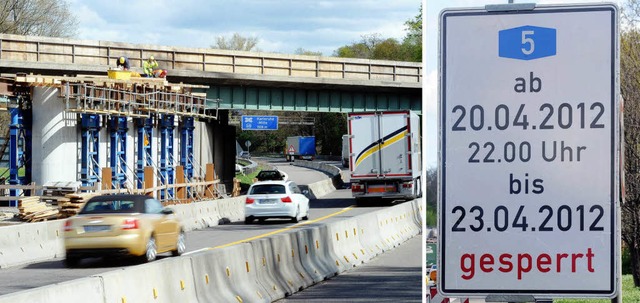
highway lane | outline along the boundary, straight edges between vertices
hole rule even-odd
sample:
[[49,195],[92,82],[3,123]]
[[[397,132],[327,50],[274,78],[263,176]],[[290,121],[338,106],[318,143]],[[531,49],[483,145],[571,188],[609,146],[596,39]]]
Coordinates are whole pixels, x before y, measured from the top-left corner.
[[[302,228],[355,216],[364,213],[380,209],[380,207],[371,207],[357,208],[353,207],[354,202],[348,189],[342,189],[311,201],[311,207],[310,220],[295,224],[285,220],[268,220],[263,224],[244,225],[241,221],[187,233],[187,243],[188,251],[193,252],[201,249],[217,247],[275,232],[285,232],[292,228]],[[0,270],[0,295],[18,291],[80,278],[136,264],[130,260],[105,260],[97,258],[84,260],[78,268],[68,269],[63,266],[62,259],[54,259],[42,262]],[[303,168],[284,164],[277,167],[287,173],[293,181],[302,180],[306,182],[315,182],[326,177],[323,173]],[[321,221],[314,221],[324,217]]]

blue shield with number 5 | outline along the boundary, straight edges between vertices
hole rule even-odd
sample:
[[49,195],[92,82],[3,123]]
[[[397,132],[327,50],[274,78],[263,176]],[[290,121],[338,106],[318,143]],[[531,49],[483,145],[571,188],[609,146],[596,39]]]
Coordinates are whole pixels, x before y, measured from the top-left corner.
[[523,60],[532,60],[556,55],[556,29],[550,28],[539,27],[527,25],[527,26],[518,27],[499,31],[499,57]]

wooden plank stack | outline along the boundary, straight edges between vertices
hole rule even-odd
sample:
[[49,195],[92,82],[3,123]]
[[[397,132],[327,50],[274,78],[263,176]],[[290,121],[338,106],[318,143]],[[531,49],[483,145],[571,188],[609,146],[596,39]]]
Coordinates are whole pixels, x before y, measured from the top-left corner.
[[43,197],[40,199],[43,201],[49,203],[53,205],[58,205],[66,202],[70,202],[69,198],[65,197],[66,194],[75,193],[80,185],[80,182],[49,182],[43,186]]
[[72,193],[64,195],[69,201],[59,204],[60,210],[60,218],[67,218],[72,216],[77,215],[87,201],[94,196],[99,195],[96,193]]
[[44,202],[40,201],[40,196],[31,196],[29,197],[24,197],[18,200],[19,218],[24,221],[31,222],[37,222],[49,220],[58,218],[59,210],[55,207],[48,205]]

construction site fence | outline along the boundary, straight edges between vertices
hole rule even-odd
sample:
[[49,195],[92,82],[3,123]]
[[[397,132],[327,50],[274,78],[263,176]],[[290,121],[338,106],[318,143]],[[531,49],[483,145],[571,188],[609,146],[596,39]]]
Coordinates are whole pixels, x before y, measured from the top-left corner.
[[101,71],[100,66],[115,66],[116,59],[122,56],[128,57],[131,65],[135,69],[142,70],[142,61],[153,55],[160,67],[165,69],[244,74],[270,76],[287,76],[332,79],[344,79],[380,81],[390,81],[400,83],[414,83],[418,85],[422,82],[422,63],[392,61],[280,54],[270,53],[236,51],[201,48],[189,48],[133,44],[114,42],[0,34],[0,61],[21,61],[43,63],[86,65],[83,69]]

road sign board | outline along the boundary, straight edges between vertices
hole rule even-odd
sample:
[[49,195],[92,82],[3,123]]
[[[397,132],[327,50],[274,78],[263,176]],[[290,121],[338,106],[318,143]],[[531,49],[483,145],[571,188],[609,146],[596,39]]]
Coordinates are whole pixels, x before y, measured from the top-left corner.
[[295,153],[295,149],[293,145],[290,145],[288,149],[288,153],[290,154],[294,154]]
[[608,4],[575,6],[539,6],[529,10],[485,9],[444,10],[440,17],[440,140],[439,165],[441,173],[439,219],[439,286],[445,295],[531,295],[539,297],[588,296],[593,297],[613,296],[616,292],[615,281],[617,268],[616,215],[619,183],[618,150],[619,146],[618,20],[618,7]]
[[278,130],[278,116],[242,116],[241,122],[241,126],[242,130]]

